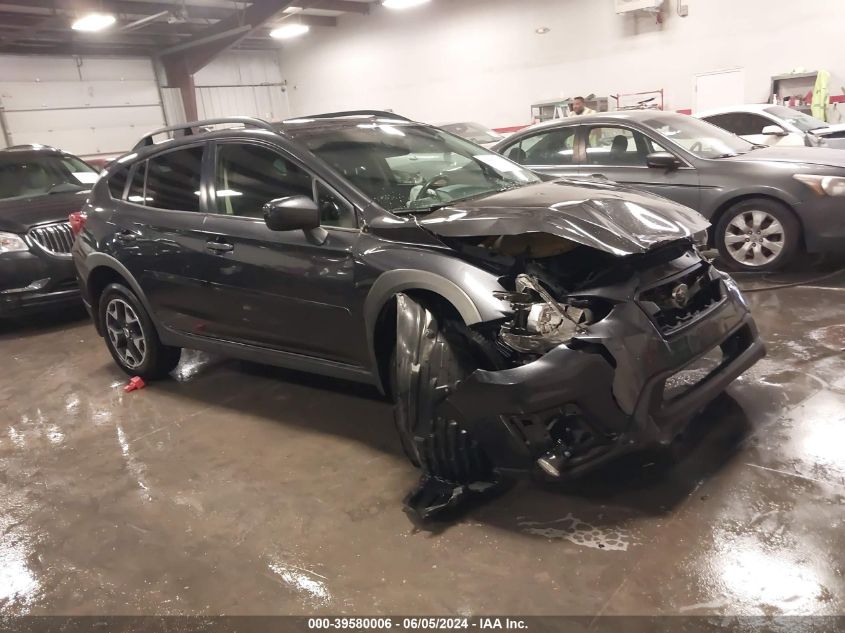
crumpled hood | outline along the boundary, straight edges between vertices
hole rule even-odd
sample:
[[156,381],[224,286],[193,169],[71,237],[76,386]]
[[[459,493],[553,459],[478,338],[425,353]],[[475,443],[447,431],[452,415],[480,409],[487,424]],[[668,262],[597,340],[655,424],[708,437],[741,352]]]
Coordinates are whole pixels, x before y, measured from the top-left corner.
[[741,155],[719,160],[725,160],[733,162],[745,162],[749,161],[756,162],[781,162],[798,163],[810,165],[826,166],[845,169],[845,154],[837,149],[829,149],[825,148],[800,146],[796,147],[784,147],[776,145],[769,147],[762,147]]
[[29,229],[40,224],[67,220],[70,213],[80,210],[84,205],[89,192],[81,191],[14,199],[0,200],[0,231],[8,231],[18,233],[24,233]]
[[657,244],[687,238],[708,228],[710,223],[694,210],[661,197],[612,184],[589,181],[557,180],[505,191],[440,209],[418,220],[421,226],[437,235],[445,237],[465,237],[546,233],[565,238],[577,243],[620,256],[645,252]]

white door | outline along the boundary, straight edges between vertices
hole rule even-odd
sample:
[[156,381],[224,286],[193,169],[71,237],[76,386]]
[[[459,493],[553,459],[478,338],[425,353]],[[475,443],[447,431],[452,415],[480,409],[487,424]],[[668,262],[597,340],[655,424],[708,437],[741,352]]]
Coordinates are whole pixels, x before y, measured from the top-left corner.
[[164,115],[153,66],[150,58],[109,58],[62,56],[20,56],[2,55],[0,59],[0,104],[4,112],[6,138],[9,145],[38,144],[53,146],[84,157],[122,153],[132,148],[139,138],[149,131],[164,126]]
[[741,104],[745,102],[745,83],[744,68],[710,72],[696,75],[694,88],[695,100],[695,113],[728,106]]

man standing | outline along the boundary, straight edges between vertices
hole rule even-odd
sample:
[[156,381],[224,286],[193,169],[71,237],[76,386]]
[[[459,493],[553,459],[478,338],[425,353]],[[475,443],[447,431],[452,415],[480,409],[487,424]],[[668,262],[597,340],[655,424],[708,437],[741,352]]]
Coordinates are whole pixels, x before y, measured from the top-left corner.
[[586,106],[584,98],[578,95],[573,101],[571,109],[569,112],[568,117],[588,115],[597,113],[596,111],[587,107]]

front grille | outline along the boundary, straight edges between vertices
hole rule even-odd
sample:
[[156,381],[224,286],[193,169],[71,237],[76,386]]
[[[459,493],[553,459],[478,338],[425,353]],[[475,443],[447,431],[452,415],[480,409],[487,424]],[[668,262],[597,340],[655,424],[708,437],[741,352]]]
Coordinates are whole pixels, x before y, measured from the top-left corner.
[[70,255],[74,240],[74,235],[71,229],[69,222],[60,222],[37,227],[30,230],[29,235],[41,248],[53,254],[60,255]]
[[[722,299],[721,287],[718,279],[711,279],[709,273],[709,264],[703,264],[691,272],[643,291],[639,296],[640,305],[645,309],[663,334],[671,334],[716,306]],[[686,301],[679,301],[676,292],[682,286],[686,287]]]

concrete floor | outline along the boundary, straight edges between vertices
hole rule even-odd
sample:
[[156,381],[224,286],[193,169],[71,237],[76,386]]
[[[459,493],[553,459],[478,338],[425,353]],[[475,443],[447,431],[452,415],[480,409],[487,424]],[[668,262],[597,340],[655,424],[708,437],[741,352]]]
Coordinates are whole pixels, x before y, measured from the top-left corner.
[[[627,460],[563,490],[520,484],[454,522],[419,531],[402,511],[402,498],[417,480],[395,438],[389,406],[374,393],[354,385],[187,352],[174,379],[131,393],[90,323],[77,313],[0,324],[2,422],[0,437],[0,614],[431,614],[845,614],[845,312],[845,272],[806,286],[748,294],[770,354],[697,419],[671,465],[649,458]],[[760,276],[739,279],[747,287],[764,284]]]

